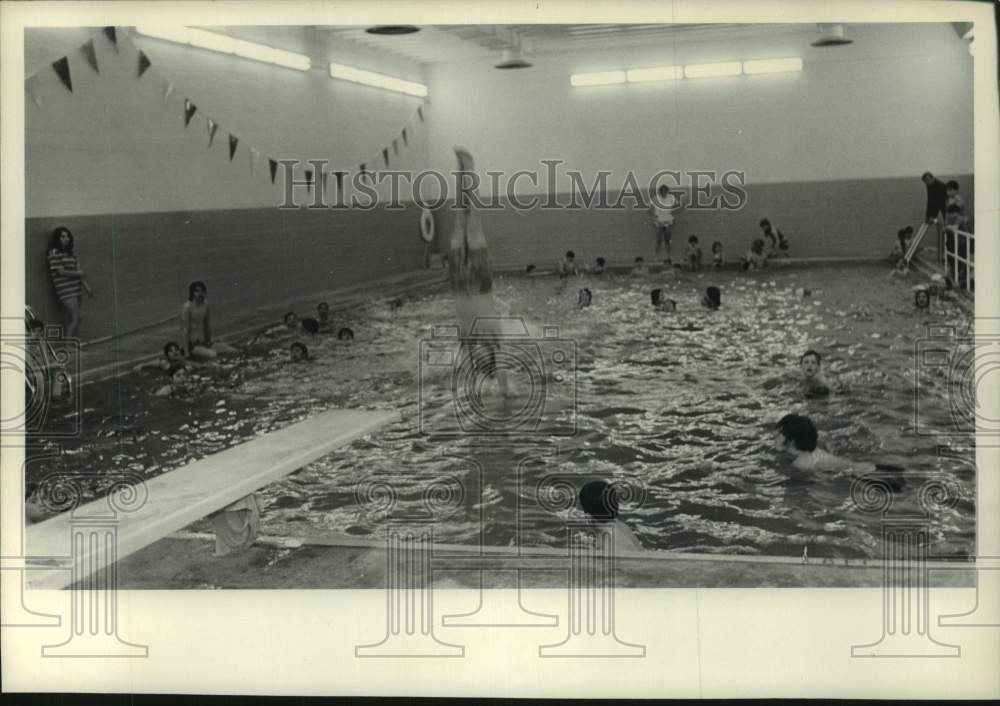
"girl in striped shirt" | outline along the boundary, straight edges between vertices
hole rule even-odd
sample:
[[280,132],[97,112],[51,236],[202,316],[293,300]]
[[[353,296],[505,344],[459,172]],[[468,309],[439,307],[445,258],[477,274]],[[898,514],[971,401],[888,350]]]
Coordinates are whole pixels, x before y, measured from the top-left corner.
[[76,337],[81,321],[81,302],[83,290],[92,298],[93,294],[73,252],[74,240],[72,233],[68,228],[60,226],[53,231],[51,245],[47,256],[50,275],[56,295],[65,309],[69,318],[65,333],[68,338]]

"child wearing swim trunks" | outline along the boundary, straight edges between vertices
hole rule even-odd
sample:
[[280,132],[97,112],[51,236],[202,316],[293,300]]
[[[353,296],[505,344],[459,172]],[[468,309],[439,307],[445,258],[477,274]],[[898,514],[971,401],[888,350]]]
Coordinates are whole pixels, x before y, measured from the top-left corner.
[[702,251],[698,244],[698,240],[697,236],[693,235],[688,238],[688,247],[686,253],[686,260],[690,269],[695,270],[700,269],[702,262]]
[[648,275],[649,271],[644,262],[643,257],[636,257],[634,263],[634,267],[630,273],[631,276],[636,277],[643,277]]
[[719,309],[721,305],[721,292],[719,288],[714,286],[711,286],[706,288],[701,300],[701,303],[704,307],[714,311]]
[[290,358],[292,362],[300,362],[309,360],[309,353],[307,347],[300,342],[293,342],[290,347]]
[[167,372],[168,383],[157,390],[154,394],[160,397],[173,397],[185,394],[188,390],[188,378],[186,366],[182,363],[175,363],[170,366]]

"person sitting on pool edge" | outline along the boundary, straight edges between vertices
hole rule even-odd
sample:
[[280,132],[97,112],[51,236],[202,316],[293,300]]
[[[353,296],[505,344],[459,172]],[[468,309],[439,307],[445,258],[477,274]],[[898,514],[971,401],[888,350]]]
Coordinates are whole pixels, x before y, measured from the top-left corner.
[[793,456],[792,466],[799,470],[831,471],[832,472],[846,470],[856,465],[818,448],[818,431],[812,420],[806,416],[795,414],[786,414],[776,425],[777,430],[775,442],[777,449]]
[[173,397],[183,395],[189,391],[188,383],[187,368],[183,363],[173,363],[167,371],[168,384],[158,389],[154,394],[160,397]]
[[219,356],[238,352],[233,348],[222,342],[213,341],[210,322],[210,310],[207,300],[207,287],[204,282],[194,281],[189,286],[189,299],[182,307],[180,318],[180,329],[182,353],[191,358],[212,360]]
[[634,277],[640,277],[649,275],[649,271],[645,264],[644,260],[641,256],[635,258],[634,267],[629,274]]
[[721,292],[719,288],[714,286],[709,286],[706,289],[702,297],[701,302],[702,306],[714,311],[719,309],[721,305]]
[[343,327],[338,331],[337,336],[338,340],[345,341],[354,341],[354,333],[352,329],[348,327]]
[[584,513],[601,528],[612,533],[614,549],[616,553],[623,551],[628,552],[643,551],[643,548],[630,528],[618,518],[619,512],[619,504],[615,487],[602,479],[585,483],[579,492],[579,502]]

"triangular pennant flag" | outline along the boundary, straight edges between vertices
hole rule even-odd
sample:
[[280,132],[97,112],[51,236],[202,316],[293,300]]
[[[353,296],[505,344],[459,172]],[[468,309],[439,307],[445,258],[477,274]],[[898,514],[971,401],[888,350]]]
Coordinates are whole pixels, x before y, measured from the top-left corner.
[[216,134],[218,128],[218,124],[211,118],[207,118],[207,127],[209,139],[208,146],[211,147],[213,143],[215,134]]
[[407,127],[403,127],[401,135],[404,143],[404,145],[408,145],[407,131]]
[[189,99],[185,98],[184,104],[184,108],[185,128],[189,125],[192,118],[196,112],[197,108]]
[[163,100],[165,104],[170,95],[173,93],[174,89],[172,82],[168,79],[164,78],[163,81],[164,82],[163,89]]
[[72,82],[70,72],[69,62],[67,57],[63,57],[52,64],[53,69],[57,74],[62,82],[72,94],[73,91]]
[[116,27],[112,26],[108,26],[103,29],[105,35],[109,40],[113,46],[117,54],[119,50],[118,48]]
[[91,39],[79,48],[81,52],[95,72],[99,73],[99,70],[97,58],[93,40]]
[[138,76],[141,78],[151,65],[150,61],[141,49],[138,56]]
[[392,143],[393,151],[395,156],[398,156],[399,152],[398,145],[398,141],[397,139],[393,139]]
[[319,172],[320,182],[320,190],[321,194],[325,197],[326,193],[326,189],[328,177],[328,173],[324,170]]
[[334,173],[336,180],[337,185],[338,193],[342,193],[344,172],[342,171],[336,171]]
[[38,75],[33,75],[25,80],[25,88],[29,96],[38,108],[42,108],[42,104],[37,92],[39,87],[37,85]]
[[421,106],[418,106],[417,111],[418,116],[421,122],[423,122],[424,118],[422,108]]
[[238,145],[239,139],[236,135],[230,134],[229,137],[229,157],[230,161],[232,161]]
[[363,163],[362,163],[359,170],[361,175],[363,176],[367,174],[366,167],[367,166]]
[[305,170],[305,175],[307,184],[307,188],[311,193],[313,186],[313,176],[314,174],[312,170]]
[[251,176],[255,173],[256,166],[258,162],[260,157],[260,153],[258,149],[254,147],[250,147],[249,151],[250,153],[250,164]]
[[388,148],[383,148],[382,153],[383,158],[385,163],[385,166],[388,167],[389,163]]
[[272,185],[275,181],[278,163],[274,160],[269,158],[268,161],[269,162],[270,174]]

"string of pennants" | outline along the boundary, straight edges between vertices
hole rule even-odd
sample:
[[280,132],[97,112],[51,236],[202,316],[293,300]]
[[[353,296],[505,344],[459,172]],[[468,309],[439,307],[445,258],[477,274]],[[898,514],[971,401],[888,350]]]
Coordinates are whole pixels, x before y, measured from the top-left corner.
[[[372,184],[380,161],[385,169],[399,156],[401,147],[408,146],[416,125],[425,121],[424,108],[430,102],[425,99],[425,105],[418,106],[392,142],[359,165],[358,173]],[[265,155],[256,146],[248,145],[250,173],[255,174],[262,157],[267,161],[271,183],[276,181],[278,161]],[[51,68],[64,86],[70,93],[74,92],[68,54],[51,63]],[[101,74],[93,37],[79,47],[78,51],[94,72]],[[39,71],[25,78],[25,89],[34,104],[41,109],[42,103],[38,89]],[[116,27],[103,27],[102,33],[116,54],[120,54],[121,34]],[[152,62],[141,49],[137,49],[136,79],[142,79],[152,67]],[[199,108],[190,98],[185,97],[183,103],[183,116],[185,129],[190,126]],[[211,117],[206,117],[208,148],[212,146],[221,125]],[[161,74],[161,93],[164,106],[175,90],[174,84]],[[229,161],[233,162],[240,140],[236,134],[228,132]],[[307,188],[311,191],[314,181],[313,169],[306,169],[305,173]],[[333,171],[337,184],[338,192],[342,191],[344,171]],[[325,194],[328,178],[328,172],[320,172],[320,188]]]

